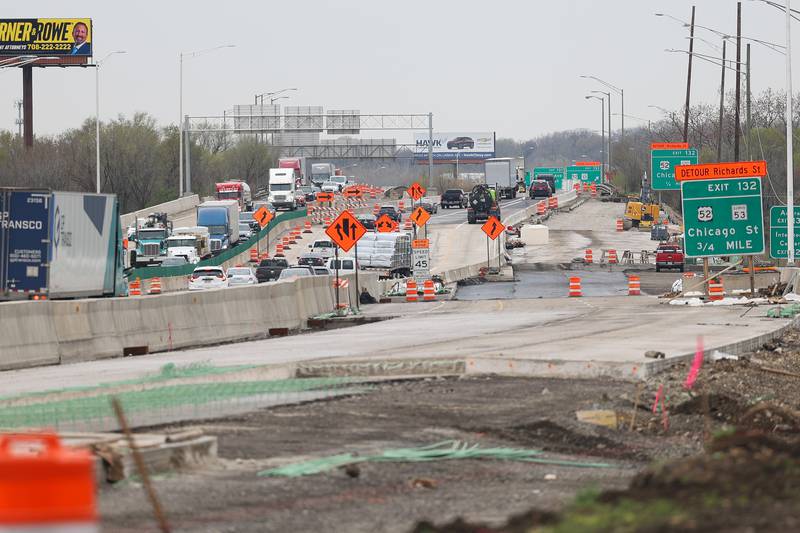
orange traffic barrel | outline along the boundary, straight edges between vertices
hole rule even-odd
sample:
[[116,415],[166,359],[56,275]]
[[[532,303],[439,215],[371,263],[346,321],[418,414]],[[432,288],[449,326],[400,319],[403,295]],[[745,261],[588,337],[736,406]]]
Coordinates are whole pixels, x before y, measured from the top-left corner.
[[418,298],[417,285],[415,280],[411,279],[406,282],[406,302],[417,302]]
[[0,531],[67,531],[79,533],[99,531],[99,520],[97,511],[94,460],[89,451],[63,447],[57,435],[53,433],[11,433],[0,436]]
[[588,192],[590,189],[590,187],[588,183],[584,182],[583,185],[583,190],[584,192]]
[[617,253],[615,249],[610,249],[608,252],[608,264],[617,264],[618,262]]
[[406,218],[404,225],[404,230],[412,231],[413,227],[411,218]]
[[581,277],[569,277],[569,297],[582,297],[581,282]]
[[575,183],[573,186],[576,195],[579,195],[581,191],[581,187],[579,183]]
[[160,277],[155,277],[150,280],[149,294],[154,295],[162,293],[162,289]]
[[300,225],[296,225],[294,229],[293,228],[294,238],[298,240],[302,240],[302,236],[303,230]]
[[720,278],[713,278],[708,281],[709,291],[709,300],[714,301],[722,300],[724,297],[724,287],[722,282]]
[[425,280],[423,286],[423,301],[435,301],[436,297],[435,295],[434,284],[432,280]]
[[129,283],[129,296],[141,296],[141,282],[139,278],[137,278]]
[[276,246],[276,251],[274,255],[276,257],[285,257],[284,251],[284,247],[282,243],[278,243]]
[[269,255],[268,251],[264,251],[266,252],[262,252],[260,258],[262,260],[269,259]]
[[592,198],[596,197],[597,193],[597,188],[596,184],[592,183],[590,187],[591,193]]
[[281,239],[283,247],[284,250],[288,250],[291,249],[290,244],[291,244],[289,236],[285,236],[281,238]]
[[398,208],[400,212],[402,212],[404,211],[404,207],[405,205],[403,200],[399,200],[398,203]]
[[542,215],[546,214],[547,207],[544,201],[539,201],[537,204],[537,213],[538,215]]
[[250,261],[253,262],[257,262],[259,258],[258,254],[258,250],[255,248],[251,248],[250,253]]
[[616,222],[616,230],[617,232],[621,232],[624,231],[624,223],[622,219],[617,219]]
[[303,233],[312,233],[312,227],[311,222],[307,220],[304,225]]
[[324,218],[324,222],[323,224],[325,228],[327,228],[331,225],[332,221],[331,217],[329,216],[325,216]]
[[594,263],[593,262],[593,253],[592,249],[586,249],[585,252],[585,263],[590,264]]
[[641,295],[640,286],[640,276],[636,275],[630,275],[628,279],[628,295]]
[[308,204],[307,207],[307,216],[311,216],[313,214],[314,210],[314,206],[310,204]]
[[551,209],[557,209],[558,207],[558,198],[555,196],[551,196],[548,200],[548,207]]

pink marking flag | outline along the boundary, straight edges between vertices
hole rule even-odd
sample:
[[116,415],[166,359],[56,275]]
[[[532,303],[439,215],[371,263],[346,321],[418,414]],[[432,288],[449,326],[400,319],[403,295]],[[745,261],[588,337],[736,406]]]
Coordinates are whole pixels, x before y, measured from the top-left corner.
[[704,349],[703,348],[703,340],[701,336],[698,335],[696,353],[690,369],[683,386],[688,390],[692,388],[696,380],[703,362]]

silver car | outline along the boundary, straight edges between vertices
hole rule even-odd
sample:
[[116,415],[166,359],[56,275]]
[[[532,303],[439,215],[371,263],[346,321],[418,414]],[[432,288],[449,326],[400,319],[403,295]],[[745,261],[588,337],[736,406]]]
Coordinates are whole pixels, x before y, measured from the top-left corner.
[[247,285],[254,285],[258,283],[258,281],[252,268],[248,267],[232,267],[228,269],[226,274],[228,278],[228,287]]

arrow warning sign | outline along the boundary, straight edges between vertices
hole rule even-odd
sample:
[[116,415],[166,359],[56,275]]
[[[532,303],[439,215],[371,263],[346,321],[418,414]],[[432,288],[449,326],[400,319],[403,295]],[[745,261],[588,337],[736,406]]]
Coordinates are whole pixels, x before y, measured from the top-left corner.
[[376,220],[375,226],[378,232],[387,233],[396,231],[399,225],[396,221],[391,218],[386,214],[384,214]]
[[505,227],[495,216],[491,216],[487,221],[481,228],[486,235],[493,240],[494,240],[504,231]]
[[416,201],[423,197],[426,191],[427,190],[418,183],[419,182],[415,182],[410,186],[408,187],[407,191],[410,197]]
[[344,210],[325,231],[332,241],[344,251],[348,252],[367,231],[365,227],[357,220],[349,210]]
[[426,210],[420,206],[415,209],[411,215],[412,221],[420,228],[427,223],[430,218],[430,214]]

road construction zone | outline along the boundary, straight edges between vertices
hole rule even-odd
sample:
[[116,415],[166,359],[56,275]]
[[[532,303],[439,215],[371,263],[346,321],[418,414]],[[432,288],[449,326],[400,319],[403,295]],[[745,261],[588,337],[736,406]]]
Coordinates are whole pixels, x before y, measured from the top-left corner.
[[724,163],[693,165],[679,165],[675,167],[675,177],[676,181],[751,177],[761,177],[766,175],[767,171],[766,161],[752,161],[750,162],[742,162]]

